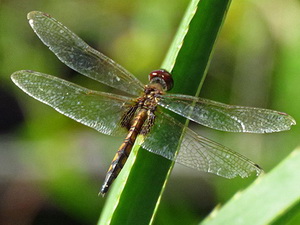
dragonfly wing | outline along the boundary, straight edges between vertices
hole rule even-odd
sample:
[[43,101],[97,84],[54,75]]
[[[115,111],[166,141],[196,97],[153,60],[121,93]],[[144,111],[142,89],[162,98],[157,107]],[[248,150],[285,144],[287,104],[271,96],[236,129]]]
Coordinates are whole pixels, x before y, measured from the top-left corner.
[[200,136],[190,129],[187,128],[185,135],[181,144],[180,150],[176,159],[176,162],[195,169],[211,173],[227,178],[233,178],[239,176],[243,178],[249,176],[252,172],[256,172],[258,176],[263,170],[256,164],[251,161],[245,157],[233,151],[228,148],[208,139],[204,137]]
[[128,108],[127,108],[130,103],[131,99],[127,97],[101,92],[93,91],[53,76],[32,71],[18,71],[11,75],[13,82],[25,92],[36,99],[52,107],[59,112],[83,124],[95,129],[100,132],[112,135],[117,135],[126,134],[127,130],[120,126],[120,120]]
[[220,176],[228,178],[233,178],[237,176],[245,177],[249,176],[253,171],[259,174],[263,171],[259,166],[243,156],[233,151],[228,148],[206,138],[200,136],[187,127],[185,130],[177,157],[175,153],[184,127],[180,122],[165,114],[161,114],[157,116],[157,120],[150,133],[146,136],[142,146],[149,151],[160,155],[171,160],[173,160],[188,167],[201,171],[213,173]]
[[195,122],[208,127],[219,130],[231,132],[267,133],[289,130],[291,126],[296,124],[295,120],[290,116],[288,114],[272,110],[259,108],[238,106],[228,105],[210,100],[185,95],[171,94],[162,95],[158,104],[170,110]]
[[45,45],[47,45],[52,52],[65,64],[76,71],[88,77],[125,92],[134,95],[139,95],[142,90],[143,92],[143,84],[129,72],[106,56],[92,48],[80,38],[59,22],[47,14],[41,12],[33,11],[28,14],[29,23],[35,32]]
[[174,119],[166,114],[162,113],[157,110],[155,113],[156,115],[155,122],[149,133],[145,137],[144,141],[141,146],[153,153],[158,154],[170,160],[174,160],[176,156],[176,151],[178,144],[179,140],[180,140],[183,127],[180,123],[176,124]]

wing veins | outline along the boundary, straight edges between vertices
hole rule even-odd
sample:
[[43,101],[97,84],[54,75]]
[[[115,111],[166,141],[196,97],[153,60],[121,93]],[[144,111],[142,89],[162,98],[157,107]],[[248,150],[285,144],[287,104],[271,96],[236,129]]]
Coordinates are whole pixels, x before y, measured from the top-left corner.
[[[138,95],[143,89],[143,84],[134,76],[121,66],[103,54],[94,49],[66,27],[47,14],[35,11],[28,14],[29,23],[35,32],[45,45],[65,64],[76,71],[88,77],[112,87],[133,95]],[[81,61],[75,60],[77,59],[81,59]]]
[[291,126],[296,124],[295,120],[287,114],[273,110],[251,107],[238,106],[228,105],[210,100],[185,95],[171,94],[162,95],[158,104],[170,110],[195,122],[208,127],[224,131],[235,132],[264,133],[277,132],[285,130],[289,130]]
[[59,112],[83,124],[95,129],[100,132],[112,135],[123,135],[127,133],[127,129],[121,126],[120,121],[123,114],[127,111],[133,100],[127,97],[103,92],[94,91],[53,76],[33,71],[17,71],[12,75],[12,79],[17,86],[18,86],[25,92],[36,99],[50,106]]

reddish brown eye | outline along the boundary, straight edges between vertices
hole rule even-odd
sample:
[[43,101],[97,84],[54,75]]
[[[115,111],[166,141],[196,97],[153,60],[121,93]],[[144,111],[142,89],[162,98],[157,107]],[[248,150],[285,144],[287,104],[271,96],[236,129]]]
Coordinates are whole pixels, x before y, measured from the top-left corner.
[[149,81],[152,83],[160,83],[163,87],[165,91],[167,91],[171,90],[173,86],[173,82],[172,75],[168,72],[165,70],[153,70],[149,75]]

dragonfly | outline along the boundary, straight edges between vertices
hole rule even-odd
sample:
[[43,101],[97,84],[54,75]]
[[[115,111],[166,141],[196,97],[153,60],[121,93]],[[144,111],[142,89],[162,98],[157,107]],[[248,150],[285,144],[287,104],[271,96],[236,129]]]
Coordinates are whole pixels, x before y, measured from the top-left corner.
[[[172,94],[167,92],[174,86],[172,75],[164,69],[152,71],[149,75],[149,83],[145,86],[132,74],[108,57],[94,49],[66,27],[48,14],[42,12],[34,11],[28,14],[29,23],[37,35],[42,41],[58,58],[62,62],[72,69],[83,75],[121,91],[128,95],[121,95],[91,90],[54,76],[29,70],[24,70],[13,73],[11,77],[13,82],[26,93],[36,99],[52,107],[59,112],[102,133],[109,135],[124,135],[125,139],[118,150],[109,168],[100,191],[101,195],[105,194],[122,169],[138,136],[143,136],[141,145],[144,149],[197,170],[212,173],[227,178],[233,178],[237,176],[246,177],[255,171],[258,176],[262,171],[261,167],[245,157],[220,144],[199,135],[165,112],[164,108],[197,123],[213,129],[230,132],[267,133],[289,130],[291,126],[296,124],[295,120],[288,114],[272,110],[259,108],[229,105],[214,101],[197,97],[179,94]],[[176,152],[178,145],[181,139],[180,150]]]

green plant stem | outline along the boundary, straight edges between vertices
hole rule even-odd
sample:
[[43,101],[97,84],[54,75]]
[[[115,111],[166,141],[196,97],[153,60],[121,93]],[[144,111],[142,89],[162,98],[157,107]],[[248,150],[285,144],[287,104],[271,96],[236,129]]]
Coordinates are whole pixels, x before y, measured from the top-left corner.
[[[213,47],[229,6],[231,0],[205,0],[199,1],[193,0],[188,8],[180,26],[177,34],[162,67],[172,72],[175,85],[172,92],[193,95],[197,95],[204,80],[206,72],[210,59]],[[139,145],[135,145],[125,166],[111,189],[104,209],[100,217],[99,224],[139,224],[139,225],[152,223],[162,194],[168,178],[173,166],[173,162],[162,157],[151,153],[143,149]],[[185,119],[176,116],[175,117],[184,123]]]
[[236,225],[240,224],[247,225],[253,224],[257,225],[272,224],[287,224],[288,219],[286,213],[291,212],[291,215],[295,216],[295,212],[299,212],[299,208],[295,208],[299,205],[300,194],[299,181],[300,159],[300,149],[297,149],[290,154],[287,158],[269,173],[259,178],[243,192],[238,193],[220,209],[215,211],[200,224],[205,225],[212,225],[227,224]]

